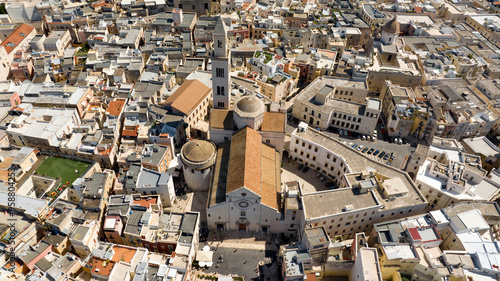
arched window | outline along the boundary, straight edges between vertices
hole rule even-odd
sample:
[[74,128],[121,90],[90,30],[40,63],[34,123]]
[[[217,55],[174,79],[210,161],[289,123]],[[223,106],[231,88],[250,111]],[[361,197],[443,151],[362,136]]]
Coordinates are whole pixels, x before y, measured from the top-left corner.
[[221,95],[224,96],[225,95],[225,91],[223,90],[225,90],[223,86],[219,88],[221,88]]
[[221,93],[221,87],[219,86],[217,86],[217,95],[220,95]]

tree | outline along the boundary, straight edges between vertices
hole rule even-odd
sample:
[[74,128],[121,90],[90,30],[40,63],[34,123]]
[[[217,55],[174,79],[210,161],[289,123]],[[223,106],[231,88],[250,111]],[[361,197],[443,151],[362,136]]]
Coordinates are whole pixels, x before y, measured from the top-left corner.
[[0,4],[0,14],[7,14],[6,8],[5,7],[5,3],[1,3],[3,4]]

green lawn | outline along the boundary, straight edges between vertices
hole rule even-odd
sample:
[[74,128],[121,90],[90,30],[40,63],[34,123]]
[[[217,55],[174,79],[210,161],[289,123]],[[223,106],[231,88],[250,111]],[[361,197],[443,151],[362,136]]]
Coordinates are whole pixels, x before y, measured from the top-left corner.
[[[55,178],[61,178],[61,183],[65,185],[67,181],[70,185],[87,170],[90,164],[86,163],[63,158],[47,157],[43,162],[36,171],[37,174]],[[78,173],[75,172],[77,169]]]

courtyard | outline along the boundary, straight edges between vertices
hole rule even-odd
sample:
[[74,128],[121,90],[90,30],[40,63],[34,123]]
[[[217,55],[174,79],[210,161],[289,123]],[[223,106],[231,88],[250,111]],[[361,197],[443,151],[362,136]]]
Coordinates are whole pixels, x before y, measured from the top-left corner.
[[284,182],[295,181],[299,181],[303,193],[305,194],[328,190],[330,189],[324,184],[331,182],[333,180],[327,176],[321,183],[317,176],[318,172],[314,169],[310,169],[304,173],[302,170],[298,170],[298,168],[301,163],[284,157],[283,160],[281,181]]
[[36,174],[50,177],[55,178],[59,178],[61,183],[71,185],[76,179],[82,175],[87,171],[90,164],[69,159],[53,157],[47,157],[40,165],[36,170]]

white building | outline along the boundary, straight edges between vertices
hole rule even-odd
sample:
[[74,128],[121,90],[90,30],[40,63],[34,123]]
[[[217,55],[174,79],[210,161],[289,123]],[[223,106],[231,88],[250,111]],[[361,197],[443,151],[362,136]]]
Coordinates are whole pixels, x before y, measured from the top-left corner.
[[374,223],[417,214],[421,213],[427,205],[427,201],[422,196],[408,174],[396,168],[391,167],[370,158],[365,155],[318,131],[308,127],[306,123],[300,123],[298,128],[291,134],[289,157],[298,161],[328,176],[337,188],[325,191],[305,193],[301,190],[301,196],[305,219],[301,224],[315,226],[323,225],[331,238],[336,236],[353,237],[355,232],[361,232],[369,230]]
[[435,137],[431,146],[425,149],[421,148],[418,151],[413,157],[407,170],[412,172],[417,171],[415,175],[415,181],[418,187],[433,208],[442,208],[464,201],[492,201],[497,197],[500,190],[500,177],[495,173],[491,173],[490,177],[486,177],[486,171],[481,168],[481,158],[478,156],[464,153],[462,148],[456,140],[450,139],[443,139]]
[[76,109],[61,109],[35,108],[29,112],[25,112],[21,115],[15,118],[10,124],[7,129],[10,142],[18,146],[28,146],[49,149],[52,147],[59,147],[59,145],[64,136],[72,132],[74,126],[79,125],[81,121]]
[[143,195],[152,194],[158,194],[164,206],[172,206],[175,199],[175,192],[172,175],[166,172],[161,173],[156,171],[143,168],[142,165],[132,164],[126,173],[124,181],[124,188],[127,193],[139,193]]

